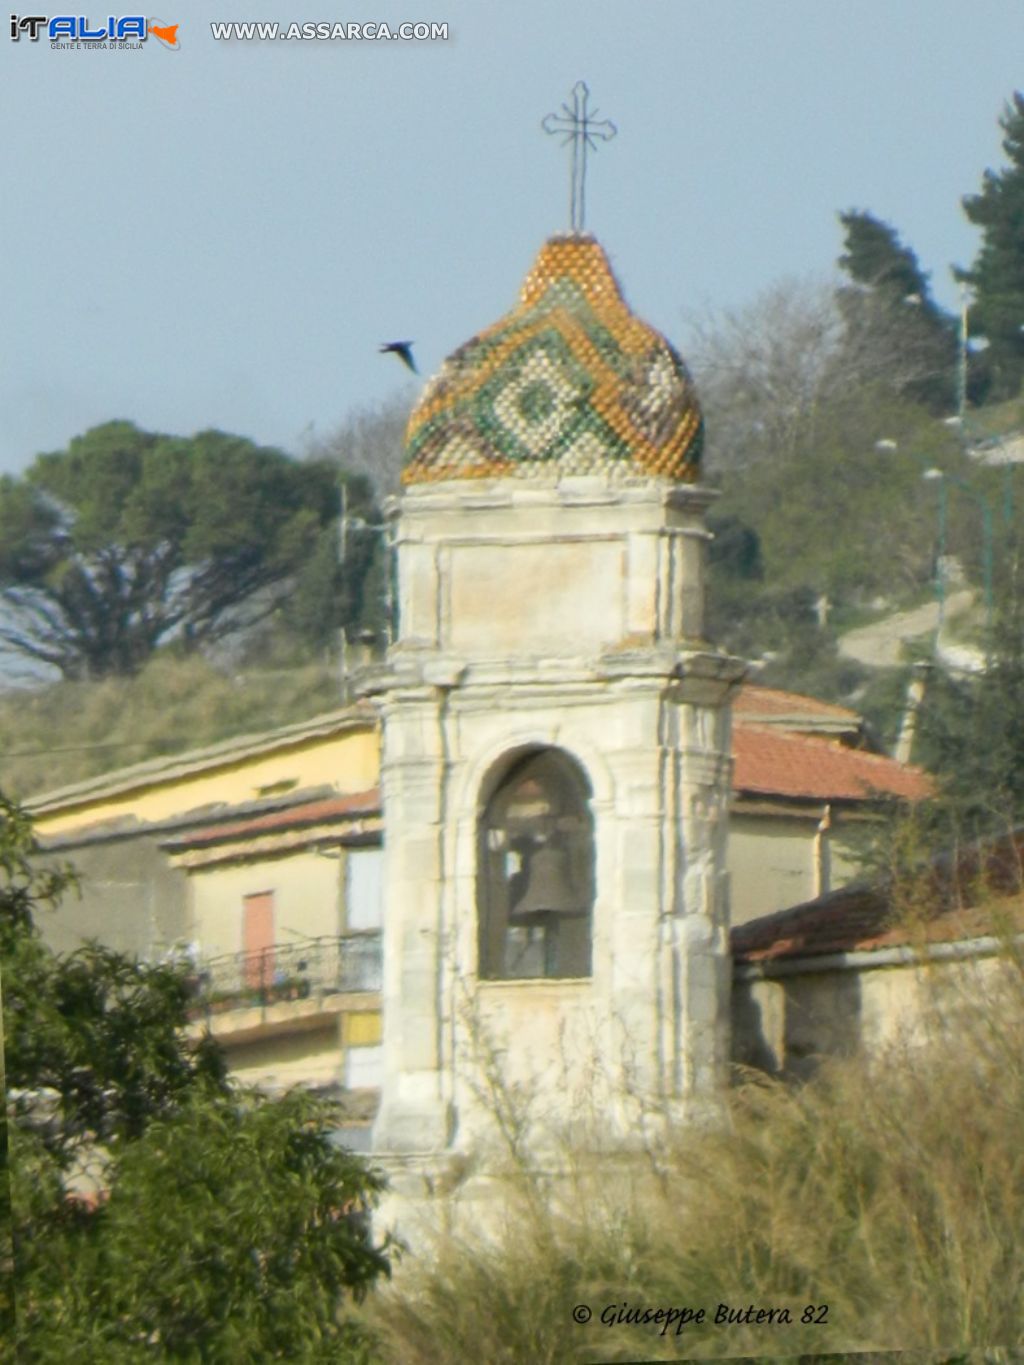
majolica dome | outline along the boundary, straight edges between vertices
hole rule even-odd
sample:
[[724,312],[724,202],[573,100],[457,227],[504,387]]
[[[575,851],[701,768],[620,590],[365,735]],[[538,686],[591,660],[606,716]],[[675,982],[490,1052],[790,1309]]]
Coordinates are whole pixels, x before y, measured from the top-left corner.
[[506,317],[456,350],[426,387],[408,422],[405,483],[458,478],[603,473],[646,474],[693,482],[698,477],[703,425],[692,382],[678,353],[661,334],[635,317],[627,306],[602,248],[591,236],[554,237],[544,245],[524,283],[518,306]]

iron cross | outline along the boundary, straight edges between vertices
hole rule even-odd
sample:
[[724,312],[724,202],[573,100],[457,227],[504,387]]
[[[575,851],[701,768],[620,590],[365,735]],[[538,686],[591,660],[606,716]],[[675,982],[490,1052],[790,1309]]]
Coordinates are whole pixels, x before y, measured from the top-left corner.
[[588,111],[589,89],[583,81],[579,81],[572,89],[572,105],[563,102],[562,113],[548,114],[542,121],[542,128],[547,134],[563,134],[563,145],[571,144],[571,227],[573,232],[580,232],[584,229],[585,207],[585,184],[587,149],[597,151],[597,139],[608,141],[616,135],[617,129],[610,120],[596,120],[597,110]]

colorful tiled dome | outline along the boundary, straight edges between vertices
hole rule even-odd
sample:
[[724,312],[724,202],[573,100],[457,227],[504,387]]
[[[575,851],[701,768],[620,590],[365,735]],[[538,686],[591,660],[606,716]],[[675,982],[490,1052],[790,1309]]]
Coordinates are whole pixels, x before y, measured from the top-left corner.
[[554,237],[545,244],[524,283],[519,304],[506,317],[456,350],[426,387],[408,422],[405,483],[458,478],[603,473],[646,474],[693,482],[698,477],[703,425],[692,382],[680,356],[662,335],[635,317],[626,305],[603,249],[591,236]]

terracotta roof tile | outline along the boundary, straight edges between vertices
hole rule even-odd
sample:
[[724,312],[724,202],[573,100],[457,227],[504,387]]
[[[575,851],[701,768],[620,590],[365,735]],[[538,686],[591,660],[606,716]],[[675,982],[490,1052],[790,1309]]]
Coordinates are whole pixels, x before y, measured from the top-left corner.
[[923,771],[884,756],[853,749],[827,739],[796,734],[739,722],[733,729],[734,787],[735,792],[821,800],[864,800],[876,796],[892,796],[915,800],[931,794],[931,781]]
[[795,724],[802,718],[807,718],[847,722],[854,728],[860,727],[861,719],[857,713],[847,708],[811,697],[786,691],[764,687],[747,683],[740,688],[733,701],[733,713],[738,719],[770,718],[792,718]]
[[289,830],[364,816],[380,815],[381,809],[380,788],[375,787],[364,792],[343,796],[330,797],[229,824],[219,824],[212,828],[183,834],[168,841],[164,846],[173,850],[200,846]]

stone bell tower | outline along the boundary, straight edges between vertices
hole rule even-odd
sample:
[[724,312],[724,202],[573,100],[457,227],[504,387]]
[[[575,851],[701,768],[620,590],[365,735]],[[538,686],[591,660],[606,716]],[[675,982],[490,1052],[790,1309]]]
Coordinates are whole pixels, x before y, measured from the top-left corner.
[[729,969],[724,847],[730,771],[729,698],[742,668],[704,640],[705,511],[714,495],[698,484],[702,423],[689,375],[671,344],[629,311],[600,244],[575,233],[545,243],[511,313],[457,350],[428,384],[409,422],[403,495],[394,508],[400,626],[386,664],[372,684],[384,721],[385,900],[384,1085],[373,1148],[415,1164],[488,1141],[487,1093],[495,1063],[547,1124],[571,1123],[590,1105],[608,1137],[629,1137],[633,1103],[650,1100],[686,1118],[721,1084],[728,1050]]

